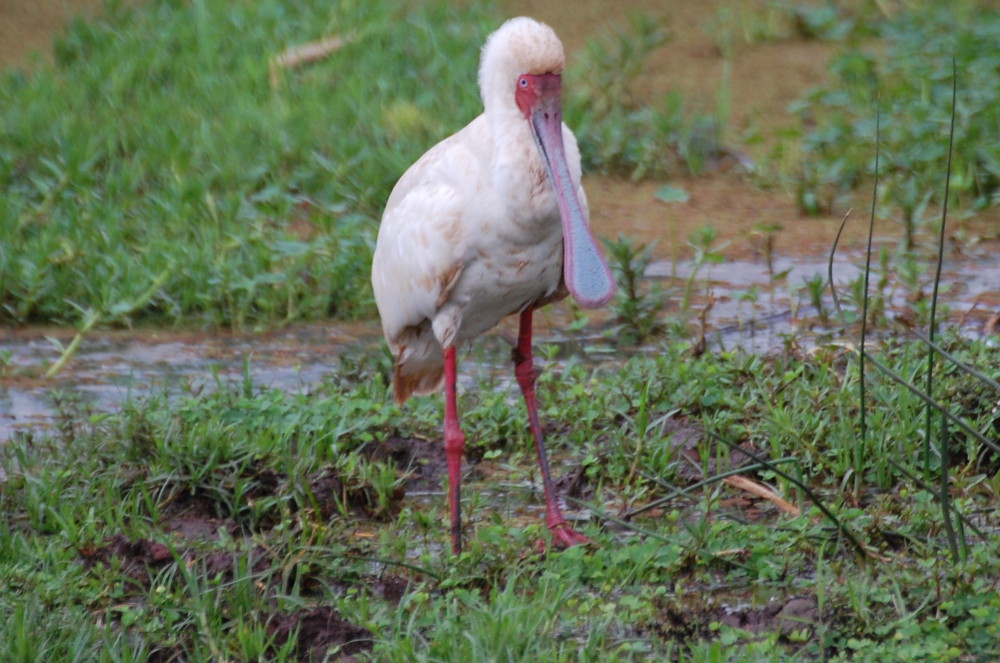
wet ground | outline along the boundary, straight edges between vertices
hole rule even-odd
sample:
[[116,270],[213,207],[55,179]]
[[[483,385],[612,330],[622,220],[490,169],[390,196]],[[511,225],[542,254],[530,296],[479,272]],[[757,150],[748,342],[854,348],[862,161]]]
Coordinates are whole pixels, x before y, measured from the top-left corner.
[[126,400],[163,391],[174,394],[189,390],[196,392],[241,378],[246,366],[256,386],[298,390],[319,382],[325,374],[337,368],[340,354],[348,347],[369,343],[374,347],[378,328],[373,324],[352,326],[315,325],[258,334],[128,331],[89,334],[62,373],[51,380],[43,377],[46,368],[58,358],[75,333],[67,329],[29,329],[4,331],[0,338],[0,358],[5,362],[4,374],[0,379],[0,442],[18,430],[51,423],[60,403],[71,400],[95,412],[113,411]]
[[53,35],[59,33],[73,16],[95,14],[100,8],[103,0],[3,0],[0,4],[0,68],[27,63],[32,54],[47,56]]
[[[179,565],[203,570],[204,575],[234,584],[252,573],[255,586],[265,595],[281,593],[282,583],[296,582],[308,596],[317,586],[397,604],[410,588],[412,582],[405,570],[374,562],[370,573],[339,577],[326,572],[325,566],[276,558],[262,541],[267,539],[268,522],[256,523],[251,534],[212,499],[215,493],[193,493],[182,486],[171,493],[159,524],[170,539],[130,538],[120,533],[77,549],[82,563],[89,573],[114,581],[120,601],[115,610],[125,612],[142,601],[152,582],[162,583],[184,577],[175,571]],[[722,570],[716,587],[712,581],[687,579],[688,594],[664,593],[656,602],[656,613],[645,622],[635,624],[628,636],[652,635],[678,643],[715,638],[719,623],[755,634],[774,634],[791,651],[810,639],[816,626],[831,621],[830,609],[822,612],[814,596],[786,596],[763,584],[753,587],[729,587]],[[361,448],[358,453],[394,465],[410,478],[392,496],[389,514],[371,510],[372,498],[363,487],[347,491],[334,472],[322,469],[308,480],[321,519],[331,518],[345,506],[359,523],[391,519],[404,500],[429,487],[439,487],[445,463],[443,447],[435,442],[417,439],[394,438]],[[276,601],[273,609],[252,615],[272,638],[271,650],[290,646],[296,661],[319,661],[333,648],[338,661],[354,661],[353,655],[373,649],[374,637],[370,631],[349,621],[330,605],[306,606],[290,612],[280,610]],[[286,492],[288,478],[272,471],[247,478],[255,481],[252,497],[258,499]],[[184,644],[150,643],[150,661],[184,660]],[[765,515],[748,500],[740,498],[719,502],[720,510],[736,510],[753,521]],[[683,453],[692,453],[702,443],[699,430],[681,421],[689,429],[671,439],[688,440]],[[577,475],[573,486],[559,485],[561,493],[585,497],[590,489]],[[205,550],[204,541],[225,542]],[[708,593],[706,597],[693,598],[701,589]],[[747,551],[733,550],[726,554],[741,555]],[[702,476],[685,477],[691,484]],[[251,465],[246,473],[257,472]]]

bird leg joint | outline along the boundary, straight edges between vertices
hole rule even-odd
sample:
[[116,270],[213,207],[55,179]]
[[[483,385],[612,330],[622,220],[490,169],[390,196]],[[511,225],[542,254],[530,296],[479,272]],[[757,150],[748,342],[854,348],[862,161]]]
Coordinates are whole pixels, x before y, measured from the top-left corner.
[[447,456],[452,457],[457,456],[460,462],[464,451],[466,438],[462,430],[458,425],[450,426],[446,425],[444,433],[444,447]]
[[523,392],[531,391],[533,394],[536,375],[532,358],[530,354],[525,355],[519,347],[515,347],[512,353],[515,366],[515,375],[519,385]]

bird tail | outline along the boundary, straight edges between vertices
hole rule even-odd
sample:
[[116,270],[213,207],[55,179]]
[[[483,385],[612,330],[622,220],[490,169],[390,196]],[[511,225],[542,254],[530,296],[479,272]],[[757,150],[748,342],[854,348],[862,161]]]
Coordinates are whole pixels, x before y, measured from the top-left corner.
[[444,372],[443,351],[432,335],[428,335],[421,338],[411,338],[409,344],[399,344],[395,365],[393,384],[394,399],[401,405],[411,396],[433,393],[440,388],[444,380]]

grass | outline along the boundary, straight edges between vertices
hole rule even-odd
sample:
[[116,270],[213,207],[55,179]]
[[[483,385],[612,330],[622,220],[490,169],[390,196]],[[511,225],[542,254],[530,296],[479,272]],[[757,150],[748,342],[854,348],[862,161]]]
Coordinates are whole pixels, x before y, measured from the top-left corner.
[[[55,60],[0,76],[0,215],[0,324],[56,323],[85,329],[142,323],[247,329],[305,320],[364,317],[373,314],[368,272],[377,220],[395,179],[429,146],[462,126],[482,110],[475,84],[479,49],[499,18],[488,3],[460,9],[432,2],[403,6],[346,2],[181,3],[157,0],[136,6],[110,0],[101,18],[75,22],[55,43]],[[585,135],[584,156],[588,169],[646,176],[688,169],[696,173],[714,148],[713,133],[684,111],[680,97],[673,97],[658,111],[627,105],[628,88],[651,52],[666,36],[652,21],[640,17],[613,38],[594,39],[570,75],[566,119]],[[268,60],[283,49],[332,34],[347,37],[347,44],[327,60],[282,75],[277,89],[269,85]],[[592,83],[613,80],[614,90]]]
[[687,108],[682,97],[673,91],[655,104],[643,105],[635,102],[633,89],[637,78],[647,68],[647,61],[655,50],[669,38],[667,31],[654,19],[644,14],[633,14],[628,19],[628,26],[615,28],[611,33],[591,38],[567,73],[569,93],[564,118],[581,138],[581,157],[586,170],[627,176],[633,179],[703,173],[710,169],[712,161],[720,155],[722,126],[718,119]]
[[[309,2],[181,3],[156,0],[137,7],[110,1],[101,19],[78,21],[55,44],[55,63],[6,73],[0,81],[0,183],[7,193],[0,207],[0,281],[5,283],[0,309],[0,323],[79,323],[95,312],[115,326],[145,321],[242,328],[293,320],[369,315],[373,311],[367,281],[376,219],[394,180],[422,150],[477,114],[479,101],[474,85],[479,47],[493,16],[483,9],[455,10],[440,4],[409,9],[383,4]],[[269,86],[268,59],[283,49],[333,33],[351,37],[343,51],[314,66],[286,73],[278,90]],[[447,104],[426,84],[433,79],[436,91],[451,90]],[[152,283],[160,283],[154,294],[132,306]],[[443,66],[440,52],[452,55],[457,66]]]
[[[395,179],[421,152],[472,118],[481,108],[474,85],[479,47],[499,18],[492,6],[473,3],[459,11],[434,1],[403,7],[322,2],[180,3],[158,0],[135,7],[110,0],[101,18],[76,22],[56,40],[54,61],[2,74],[0,85],[0,241],[0,324],[70,324],[81,330],[145,324],[251,329],[304,320],[362,318],[374,314],[367,275],[377,218]],[[828,211],[869,173],[873,142],[870,99],[877,84],[885,100],[887,169],[879,211],[903,221],[908,244],[928,220],[944,155],[939,129],[946,117],[951,47],[964,80],[960,82],[952,191],[962,209],[992,205],[997,176],[991,79],[997,13],[984,8],[974,23],[965,4],[959,12],[915,8],[875,22],[822,9],[769,8],[766,16],[798,32],[747,39],[828,38],[844,39],[845,51],[832,65],[833,85],[813,93],[798,106],[808,124],[797,150],[788,180],[805,212]],[[714,116],[693,112],[677,93],[645,107],[634,100],[633,88],[655,49],[671,36],[666,28],[647,16],[639,15],[588,40],[567,74],[566,120],[578,133],[587,171],[643,178],[705,173],[722,153],[729,103],[723,90]],[[278,88],[269,85],[268,59],[283,48],[332,34],[348,37],[346,46],[325,61],[282,75]],[[886,58],[873,55],[864,46],[874,30],[886,47]]]
[[996,203],[1000,169],[996,146],[998,82],[991,74],[1000,56],[997,38],[1000,33],[1000,11],[976,2],[945,6],[933,3],[918,3],[873,23],[879,38],[877,42],[852,40],[830,64],[831,83],[810,93],[794,108],[804,122],[801,163],[792,177],[801,210],[807,213],[829,212],[833,205],[873,174],[875,134],[873,99],[879,97],[886,122],[882,128],[883,184],[879,198],[879,215],[897,220],[903,227],[905,248],[913,249],[916,233],[929,225],[942,199],[940,181],[948,154],[947,140],[943,140],[950,116],[953,58],[959,72],[954,151],[955,162],[950,183],[952,202],[964,209],[982,209]]
[[[1,447],[3,533],[0,551],[0,647],[4,660],[305,660],[309,643],[274,626],[297,616],[301,634],[308,632],[305,614],[325,606],[368,633],[362,655],[377,660],[685,660],[941,660],[940,656],[994,657],[1000,593],[994,583],[1000,545],[995,535],[999,456],[957,428],[950,433],[951,499],[975,529],[966,529],[968,556],[951,560],[935,488],[921,483],[923,402],[886,380],[874,379],[869,389],[869,437],[859,436],[856,358],[833,349],[809,356],[768,358],[736,353],[690,357],[686,344],[663,344],[657,357],[634,357],[615,369],[594,369],[576,362],[542,373],[540,398],[560,476],[569,467],[582,467],[583,504],[595,513],[583,530],[597,545],[540,556],[530,551],[544,532],[537,517],[518,515],[538,498],[534,490],[499,488],[533,483],[533,460],[516,395],[508,384],[495,400],[476,390],[462,397],[471,443],[501,450],[480,464],[489,479],[469,486],[469,548],[458,558],[448,556],[443,497],[400,501],[405,478],[422,465],[372,456],[368,442],[413,437],[431,440],[424,467],[438,455],[439,399],[422,398],[404,411],[389,403],[385,363],[370,364],[359,380],[333,376],[310,395],[292,395],[239,382],[171,402],[154,396],[115,415],[82,416],[67,402],[64,425],[48,435],[24,434]],[[995,392],[949,363],[938,368],[936,394],[952,413],[989,436]],[[803,515],[792,518],[719,483],[736,455],[712,435],[745,444],[775,468],[745,472],[803,507]],[[891,342],[873,357],[914,382],[924,374],[925,356],[918,344]],[[955,358],[996,376],[1000,368],[990,347],[945,335],[942,344]],[[880,562],[860,556],[787,476],[805,483]],[[815,606],[807,625],[761,617],[772,600],[781,606],[795,596]],[[664,497],[669,501],[626,521],[622,510]],[[393,595],[382,589],[391,580],[401,588]]]

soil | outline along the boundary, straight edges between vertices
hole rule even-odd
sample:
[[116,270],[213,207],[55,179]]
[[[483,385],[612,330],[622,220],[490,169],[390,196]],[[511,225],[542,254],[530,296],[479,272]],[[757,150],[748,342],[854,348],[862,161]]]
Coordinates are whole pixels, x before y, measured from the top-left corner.
[[[571,63],[589,38],[612,32],[615,26],[627,27],[629,14],[640,12],[658,19],[667,28],[669,40],[654,52],[644,74],[640,75],[632,102],[655,104],[671,91],[679,92],[689,110],[715,115],[720,91],[729,94],[729,125],[725,139],[726,147],[756,163],[767,159],[783,130],[799,127],[799,120],[787,110],[790,104],[827,81],[827,64],[842,46],[835,43],[803,38],[788,31],[777,30],[773,39],[749,43],[736,28],[728,82],[724,82],[725,57],[721,49],[723,16],[750,24],[776,9],[773,0],[702,0],[627,0],[623,2],[579,2],[568,12],[565,3],[549,0],[508,0],[502,4],[508,16],[529,15],[549,23],[559,34]],[[774,253],[787,256],[823,256],[829,251],[841,220],[853,206],[854,223],[848,224],[841,245],[842,249],[861,248],[866,229],[870,192],[859,192],[851,204],[838,204],[825,216],[806,217],[798,212],[792,193],[779,188],[761,189],[739,172],[723,169],[693,178],[678,175],[671,184],[683,188],[691,199],[686,203],[663,203],[653,196],[663,182],[635,182],[602,176],[584,178],[596,234],[613,238],[623,233],[645,243],[657,242],[656,255],[677,260],[691,257],[685,241],[692,233],[709,224],[717,230],[727,259],[761,259],[761,242],[758,226],[781,226],[775,237]],[[961,222],[973,232],[996,238],[997,211],[993,209]],[[891,222],[880,222],[876,233],[897,242],[903,228]]]
[[329,649],[336,646],[339,654],[338,660],[343,662],[355,660],[351,655],[372,649],[373,643],[371,631],[346,621],[330,606],[321,606],[310,610],[304,610],[288,615],[276,614],[269,623],[269,629],[275,636],[275,647],[282,647],[291,636],[296,638],[296,652],[302,661],[322,661]]
[[439,490],[447,471],[447,463],[442,442],[438,440],[427,440],[416,438],[402,438],[394,436],[383,441],[367,443],[358,451],[371,460],[394,464],[406,478],[404,486],[407,491],[418,492]]
[[[162,571],[182,563],[187,568],[202,568],[205,576],[231,582],[237,568],[246,568],[267,591],[284,577],[281,561],[276,559],[262,546],[253,544],[253,533],[246,531],[233,518],[220,516],[221,507],[206,494],[181,490],[169,497],[163,507],[162,529],[172,535],[170,541],[157,541],[145,538],[131,539],[122,534],[115,535],[98,544],[82,547],[78,552],[85,567],[95,573],[111,571],[126,597],[147,592],[153,579],[175,577]],[[346,620],[331,606],[320,605],[303,608],[291,613],[273,613],[260,616],[260,620],[275,637],[274,648],[281,647],[292,637],[296,638],[294,649],[298,660],[305,662],[323,660],[330,648],[337,648],[338,662],[354,661],[353,655],[373,648],[373,636],[368,630]],[[418,439],[392,438],[384,443],[369,445],[361,452],[370,459],[395,464],[410,486],[440,485],[437,478],[444,463],[443,445]],[[356,519],[381,518],[387,514],[374,507],[371,491],[365,486],[348,487],[349,483],[328,468],[314,474],[308,481],[322,519],[329,519],[339,513],[339,500],[343,502]],[[325,586],[363,586],[370,594],[392,603],[399,602],[411,583],[406,577],[383,574],[359,579],[322,578]],[[254,475],[258,485],[246,496],[251,500],[274,495],[287,489],[287,478],[268,470]],[[184,651],[173,648],[155,650],[151,660],[166,661],[183,660]],[[397,510],[405,494],[401,486],[393,496],[392,506]],[[317,586],[318,578],[302,578],[305,589]],[[206,542],[213,542],[211,552],[200,551]],[[257,534],[269,525],[265,522],[257,526]],[[220,530],[227,533],[227,537],[219,537]]]
[[33,53],[48,58],[52,37],[62,31],[72,17],[78,15],[94,15],[101,9],[102,0],[4,0],[0,5],[0,69],[15,65],[25,65]]
[[[102,546],[81,550],[80,554],[87,568],[102,567],[116,569],[123,579],[123,592],[148,590],[153,577],[163,578],[160,572],[179,561],[189,567],[201,564],[207,577],[220,577],[225,581],[232,581],[234,571],[240,563],[241,554],[233,552],[217,552],[200,557],[190,550],[180,550],[177,558],[167,545],[146,539],[130,540],[119,534],[106,541]],[[296,637],[295,651],[298,661],[309,662],[323,660],[329,649],[336,647],[339,655],[338,661],[353,661],[352,654],[370,650],[374,643],[369,631],[342,618],[336,610],[329,606],[317,606],[286,614],[276,612],[259,617],[274,637],[274,649],[284,646],[290,637]],[[263,547],[256,546],[247,554],[249,571],[262,578],[280,578],[280,573],[269,573],[272,561]],[[153,643],[150,660],[157,661],[184,660],[182,651],[176,648],[159,648]],[[393,587],[391,600],[398,600],[402,593],[397,588],[406,586],[405,581],[397,580],[389,582],[380,579],[381,585]]]
[[793,646],[797,643],[803,643],[811,637],[816,625],[822,624],[823,616],[814,597],[792,597],[787,599],[771,601],[761,607],[754,607],[741,603],[734,607],[726,604],[715,606],[681,604],[664,599],[657,622],[651,627],[661,638],[683,642],[717,638],[715,623],[756,634],[779,633],[781,643]]
[[[645,72],[639,77],[633,99],[637,103],[656,103],[672,91],[679,92],[687,104],[704,112],[716,110],[718,93],[723,87],[724,53],[720,50],[721,30],[716,25],[725,12],[736,13],[743,19],[775,9],[772,0],[746,0],[736,3],[731,0],[629,0],[613,3],[596,1],[577,3],[569,13],[564,3],[551,0],[508,0],[502,4],[510,15],[530,15],[551,25],[563,41],[570,63],[588,40],[596,35],[611,34],[614,27],[627,27],[629,15],[640,13],[656,18],[667,31],[668,41],[654,53]],[[729,91],[731,101],[730,134],[735,137],[754,127],[767,134],[786,125],[788,104],[799,98],[804,91],[825,81],[827,60],[836,52],[837,45],[817,40],[802,40],[790,35],[783,39],[749,45],[739,35],[733,42]]]

